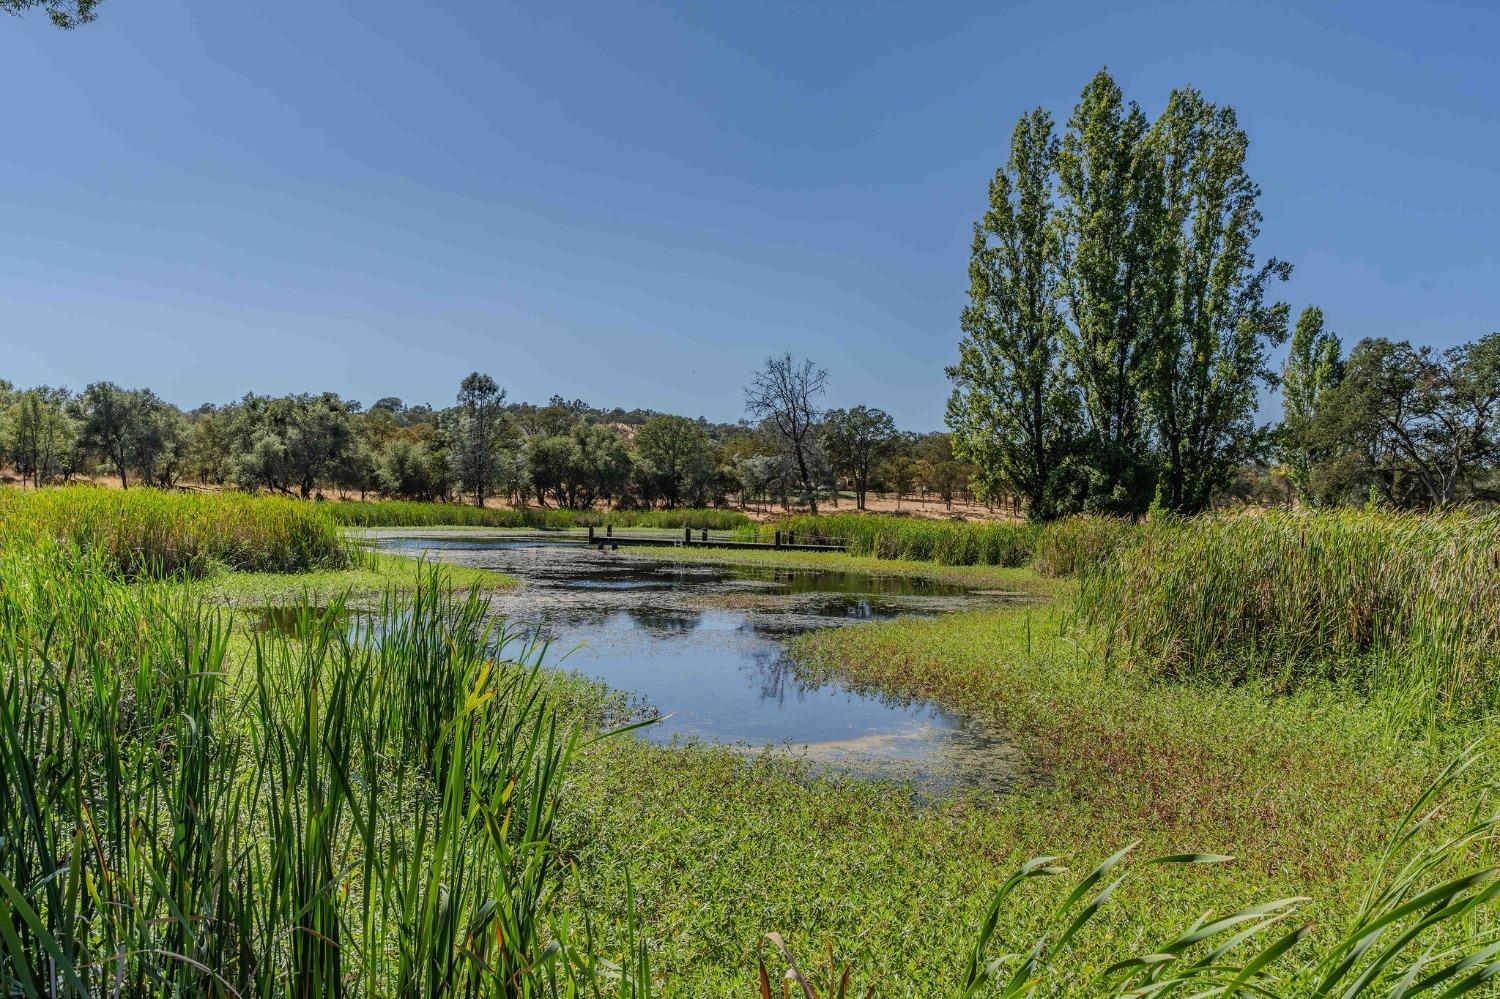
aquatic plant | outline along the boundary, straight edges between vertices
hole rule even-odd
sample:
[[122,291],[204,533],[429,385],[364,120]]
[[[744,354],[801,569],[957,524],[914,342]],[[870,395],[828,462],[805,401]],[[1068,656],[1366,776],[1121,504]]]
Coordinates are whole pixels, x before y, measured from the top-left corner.
[[316,568],[336,568],[349,564],[352,555],[335,525],[317,505],[288,498],[232,493],[217,495],[163,491],[145,488],[117,491],[83,485],[32,490],[0,490],[0,545],[23,547],[38,538],[50,538],[95,554],[112,572],[126,577],[199,576],[220,568],[242,571],[300,572]]
[[1394,692],[1409,697],[1414,715],[1426,718],[1494,711],[1500,701],[1500,573],[1500,516],[1393,514],[1343,511],[1297,514],[1279,512],[1193,519],[1154,518],[1119,549],[1118,557],[1094,563],[1084,575],[1077,604],[1081,620],[1097,634],[1107,654],[1139,671],[1164,677],[1235,683],[1255,678],[1287,691],[1317,680],[1349,681],[1367,692]]

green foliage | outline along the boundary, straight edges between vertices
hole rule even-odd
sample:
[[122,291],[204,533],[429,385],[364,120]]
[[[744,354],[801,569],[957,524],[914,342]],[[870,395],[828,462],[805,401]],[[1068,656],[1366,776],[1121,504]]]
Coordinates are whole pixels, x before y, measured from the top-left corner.
[[164,444],[160,431],[160,411],[164,405],[149,389],[124,390],[111,382],[98,382],[88,385],[77,401],[83,445],[97,452],[108,462],[119,479],[122,488],[128,487],[129,470],[153,466]]
[[1289,276],[1290,266],[1274,259],[1259,265],[1252,251],[1261,220],[1257,189],[1243,167],[1248,140],[1231,108],[1212,105],[1193,89],[1175,90],[1155,123],[1125,98],[1107,71],[1100,71],[1084,89],[1059,144],[1045,112],[1032,111],[1017,124],[1009,161],[991,183],[988,209],[976,228],[970,267],[971,291],[948,416],[959,454],[978,465],[981,493],[1013,492],[1025,500],[1031,517],[1048,520],[1074,511],[1139,516],[1155,501],[1177,512],[1200,513],[1243,464],[1261,456],[1270,437],[1255,421],[1258,386],[1273,383],[1267,354],[1286,337],[1286,307],[1265,304],[1270,285]]
[[1151,520],[1114,559],[1095,563],[1083,579],[1078,602],[1081,618],[1099,631],[1112,654],[1135,669],[1155,676],[1229,683],[1255,679],[1289,691],[1317,681],[1345,680],[1368,692],[1408,697],[1415,717],[1468,716],[1500,707],[1500,682],[1491,666],[1500,652],[1500,590],[1496,587],[1500,518],[1462,515],[1428,516],[1348,512]]
[[1141,396],[1142,382],[1153,362],[1158,324],[1162,323],[1170,262],[1161,258],[1169,239],[1161,197],[1161,167],[1144,141],[1150,124],[1135,102],[1125,103],[1120,87],[1104,69],[1087,84],[1068,122],[1057,161],[1058,209],[1063,228],[1059,266],[1064,276],[1070,321],[1061,331],[1061,342],[1077,383],[1090,441],[1085,460],[1092,479],[1082,509],[1131,514],[1143,512],[1151,499],[1151,457],[1147,449],[1148,418]]
[[661,416],[649,420],[636,433],[634,443],[638,459],[637,477],[639,484],[636,490],[648,505],[660,501],[671,510],[684,502],[700,505],[706,502],[715,470],[706,435],[696,422],[680,416]]
[[1057,150],[1050,115],[1038,108],[1020,119],[1012,136],[1010,158],[989,183],[989,207],[975,227],[970,266],[970,302],[963,312],[959,363],[947,370],[956,387],[947,408],[955,452],[981,469],[976,483],[980,496],[999,496],[1013,491],[1024,499],[1029,517],[1049,520],[1059,512],[1058,476],[1081,431],[1077,399],[1062,353],[1063,318],[1060,233],[1053,204]]
[[1282,374],[1283,402],[1282,449],[1288,475],[1305,505],[1320,505],[1321,496],[1312,487],[1312,466],[1323,456],[1312,440],[1316,412],[1325,395],[1340,382],[1343,370],[1342,349],[1338,336],[1324,329],[1324,317],[1321,309],[1310,305],[1300,314],[1292,335],[1288,356]]
[[283,498],[229,494],[216,496],[141,489],[124,493],[93,487],[71,486],[28,491],[0,490],[0,521],[4,526],[3,547],[23,547],[45,537],[77,548],[124,577],[200,576],[225,566],[233,570],[293,572],[345,566],[351,556],[336,526],[321,507]]
[[1338,384],[1321,395],[1312,421],[1300,427],[1300,437],[1320,458],[1309,474],[1315,494],[1347,500],[1375,490],[1392,507],[1442,509],[1468,499],[1494,499],[1492,481],[1500,455],[1500,333],[1494,333],[1443,352],[1379,338],[1361,340],[1350,353]]
[[356,433],[350,404],[333,393],[306,394],[272,397],[249,394],[231,410],[230,429],[232,454],[231,473],[237,484],[248,489],[262,489],[286,493],[297,492],[303,499],[310,497],[319,483],[331,479],[356,443]]
[[1039,573],[1052,577],[1073,577],[1082,574],[1090,566],[1113,559],[1119,547],[1134,536],[1138,526],[1126,519],[1098,516],[1075,516],[1061,519],[1049,524],[1037,534],[1031,564]]
[[[857,507],[863,510],[871,477],[878,465],[895,447],[899,440],[893,419],[882,410],[861,405],[848,409],[830,410],[824,417],[822,428],[822,443],[833,471],[851,481],[855,490]],[[740,480],[748,487],[746,491],[753,495],[763,491],[770,478],[765,469],[741,465]]]
[[0,415],[0,444],[19,474],[36,488],[76,471],[80,459],[79,448],[80,425],[68,409],[68,391],[44,386],[16,394]]
[[499,487],[502,481],[505,458],[501,450],[504,427],[503,405],[505,393],[489,375],[473,372],[461,381],[456,409],[448,423],[449,454],[456,483],[459,489],[473,496],[475,505],[482,507],[486,497]]
[[1292,266],[1274,258],[1258,265],[1253,247],[1260,233],[1259,190],[1244,168],[1249,141],[1232,108],[1212,104],[1192,87],[1174,91],[1146,140],[1147,154],[1161,171],[1163,224],[1167,235],[1155,245],[1152,279],[1165,281],[1169,290],[1160,337],[1152,348],[1143,393],[1162,457],[1161,498],[1167,509],[1195,514],[1208,508],[1213,495],[1228,484],[1235,469],[1265,454],[1269,433],[1255,423],[1259,386],[1275,384],[1268,353],[1287,339],[1287,305],[1265,303],[1271,284],[1289,279]]
[[539,648],[482,627],[483,601],[444,590],[433,575],[406,594],[389,594],[369,629],[349,630],[338,608],[300,607],[295,634],[259,633],[237,678],[229,660],[229,622],[174,588],[119,586],[99,560],[36,548],[0,551],[0,793],[11,807],[0,810],[0,985],[8,994],[249,995],[550,995],[594,988],[604,967],[555,915],[567,872],[553,833],[579,730],[561,720],[534,664]]

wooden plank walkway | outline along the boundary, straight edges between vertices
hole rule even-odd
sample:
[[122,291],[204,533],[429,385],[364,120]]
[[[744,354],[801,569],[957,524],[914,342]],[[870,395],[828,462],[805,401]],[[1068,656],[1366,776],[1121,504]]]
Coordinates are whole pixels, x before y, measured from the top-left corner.
[[593,527],[588,527],[587,545],[602,550],[633,546],[664,547],[704,547],[752,550],[783,550],[817,552],[844,552],[845,546],[841,539],[817,539],[798,543],[795,534],[776,531],[773,542],[746,541],[720,536],[711,536],[707,530],[694,531],[685,527],[681,536],[614,534],[611,527],[601,534]]

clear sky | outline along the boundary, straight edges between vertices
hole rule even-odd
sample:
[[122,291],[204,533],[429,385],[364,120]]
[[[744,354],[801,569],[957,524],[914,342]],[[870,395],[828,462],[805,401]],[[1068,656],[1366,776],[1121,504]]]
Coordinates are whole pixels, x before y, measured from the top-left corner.
[[1191,84],[1240,110],[1266,217],[1260,251],[1295,263],[1286,301],[1321,304],[1346,341],[1377,334],[1447,345],[1500,327],[1500,4],[1314,0],[1284,3],[561,3],[460,0],[105,0],[99,22],[68,34],[33,16],[0,19],[0,376],[17,383],[148,385],[182,406],[264,392],[331,389],[366,402],[387,394],[445,405],[468,370],[487,370],[519,400],[567,396],[735,420],[747,372],[769,353],[793,350],[829,368],[832,404],[877,403],[914,430],[940,427],[964,296],[969,232],[1017,115],[1039,103],[1065,118],[1083,84],[1102,64],[1153,115],[1174,86]]

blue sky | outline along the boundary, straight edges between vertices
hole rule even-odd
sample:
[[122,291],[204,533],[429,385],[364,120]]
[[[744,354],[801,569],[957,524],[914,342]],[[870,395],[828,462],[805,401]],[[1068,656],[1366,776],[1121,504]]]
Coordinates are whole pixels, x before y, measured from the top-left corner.
[[1317,302],[1346,341],[1374,334],[1446,346],[1500,327],[1500,12],[1494,3],[1088,3],[676,4],[354,0],[106,0],[98,23],[68,34],[34,16],[1,19],[0,376],[23,385],[113,379],[188,406],[260,392],[332,389],[367,402],[384,395],[445,404],[470,369],[488,370],[518,399],[568,398],[737,419],[745,375],[767,354],[791,349],[829,368],[832,404],[881,404],[910,428],[939,428],[965,293],[969,232],[1017,115],[1040,103],[1065,118],[1082,85],[1103,64],[1151,114],[1184,83],[1237,108],[1252,138],[1251,171],[1264,190],[1262,251],[1295,263],[1284,297],[1295,307]]

